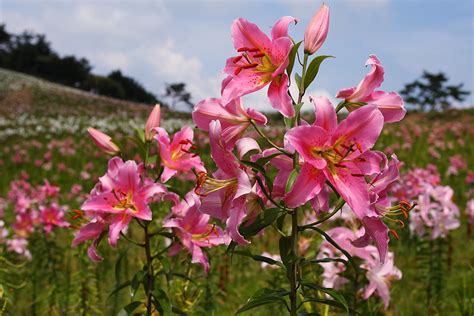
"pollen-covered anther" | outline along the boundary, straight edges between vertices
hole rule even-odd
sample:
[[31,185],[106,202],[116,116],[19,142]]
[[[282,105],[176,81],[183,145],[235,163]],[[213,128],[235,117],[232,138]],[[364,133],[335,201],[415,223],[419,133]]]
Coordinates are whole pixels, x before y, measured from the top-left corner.
[[214,192],[227,187],[233,185],[237,184],[237,179],[235,178],[228,179],[222,180],[209,177],[207,173],[203,172],[199,172],[197,176],[197,182],[196,187],[194,191],[196,194],[204,197]]
[[260,52],[260,49],[258,48],[252,48],[248,49],[248,52]]
[[244,56],[240,55],[238,56],[237,56],[234,58],[233,58],[232,62],[235,63],[239,62],[242,58]]
[[246,47],[242,47],[238,49],[237,48],[237,52],[245,52],[250,50],[250,48]]
[[245,69],[254,68],[258,66],[258,63],[250,63],[252,64],[244,65],[240,66],[240,68]]
[[335,147],[333,149],[336,154],[341,157],[345,156]]
[[390,232],[394,237],[395,239],[399,240],[399,237],[397,233],[394,229],[391,229]]
[[[197,147],[193,145],[193,142],[187,139],[183,140],[178,143],[181,144],[180,150],[185,153],[192,154],[196,154],[194,155],[198,154],[192,151],[192,150],[196,151],[198,149]],[[192,145],[189,148],[189,149],[184,148],[185,145]]]
[[179,144],[184,145],[189,144],[193,144],[193,143],[192,141],[188,139],[183,139],[185,140],[181,140],[179,143]]
[[265,55],[265,53],[256,53],[258,54],[254,54],[253,57],[258,58],[266,56]]
[[[393,222],[397,224],[402,228],[406,225],[405,224],[404,220],[408,220],[408,213],[417,205],[415,204],[410,204],[409,202],[402,200],[400,203],[394,206],[387,208],[383,210],[383,217],[387,220]],[[401,215],[403,216],[403,220],[396,218]]]
[[74,210],[72,211],[76,214],[71,218],[74,220],[79,218],[83,216],[83,212],[80,210]]

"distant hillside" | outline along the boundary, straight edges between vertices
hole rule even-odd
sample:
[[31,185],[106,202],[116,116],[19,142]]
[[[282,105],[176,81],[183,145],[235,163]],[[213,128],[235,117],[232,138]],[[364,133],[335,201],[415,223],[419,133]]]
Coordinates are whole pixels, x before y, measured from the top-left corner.
[[[102,96],[54,83],[17,72],[0,68],[0,115],[17,114],[26,112],[41,115],[67,114],[72,115],[80,114],[98,116],[105,116],[118,111],[125,112],[136,115],[147,115],[151,109],[150,105],[116,99],[109,97]],[[162,109],[174,118],[189,118],[189,114],[171,112],[164,109]]]

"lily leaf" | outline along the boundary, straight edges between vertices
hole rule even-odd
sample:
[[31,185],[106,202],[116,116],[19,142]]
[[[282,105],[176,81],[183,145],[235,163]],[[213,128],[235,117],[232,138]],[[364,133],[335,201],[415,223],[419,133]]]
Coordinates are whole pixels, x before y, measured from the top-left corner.
[[[320,291],[332,297],[338,304],[335,305],[331,303],[330,305],[338,307],[342,307],[340,305],[345,309],[347,313],[349,312],[349,308],[347,303],[343,295],[337,291],[331,288],[326,288],[318,285],[318,284],[306,282],[301,282],[301,285],[308,288],[318,291]],[[326,302],[322,302],[322,303],[327,304]]]
[[304,80],[304,90],[306,90],[316,77],[319,71],[320,66],[323,61],[328,58],[336,58],[333,56],[327,55],[323,55],[317,57],[313,59],[308,67]]
[[269,208],[271,209],[266,209],[259,214],[252,223],[246,225],[245,221],[239,228],[239,232],[246,238],[254,236],[258,234],[261,230],[270,225],[275,221],[281,212],[280,208]]
[[294,64],[296,60],[296,55],[300,46],[301,45],[303,41],[301,41],[299,42],[294,44],[292,48],[289,53],[288,57],[289,59],[289,63],[287,67],[287,73],[290,78],[291,74],[291,73],[294,67]]
[[236,313],[236,315],[262,305],[275,303],[280,304],[287,304],[283,297],[288,295],[289,293],[288,291],[281,289],[262,289],[256,293],[253,297],[249,299],[247,303],[239,309]]

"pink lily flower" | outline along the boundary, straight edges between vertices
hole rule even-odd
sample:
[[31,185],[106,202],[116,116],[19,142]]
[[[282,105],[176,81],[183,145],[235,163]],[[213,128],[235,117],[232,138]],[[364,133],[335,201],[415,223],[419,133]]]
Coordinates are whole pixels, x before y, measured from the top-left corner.
[[109,233],[109,244],[115,247],[120,233],[126,230],[130,221],[133,217],[143,220],[152,220],[152,214],[148,204],[150,199],[157,194],[166,192],[165,188],[161,185],[153,182],[151,179],[145,178],[142,181],[139,166],[133,161],[128,161],[124,163],[117,160],[109,161],[109,169],[106,175],[100,179],[100,186],[94,189],[91,197],[85,201],[81,208],[82,210],[115,215],[111,219]]
[[164,169],[161,176],[161,180],[164,184],[172,177],[178,173],[178,171],[183,172],[189,172],[193,167],[199,172],[204,172],[205,170],[199,156],[198,156],[189,150],[194,149],[193,144],[194,132],[190,127],[186,126],[174,135],[172,142],[170,139],[166,130],[160,127],[155,129],[156,133],[155,138],[159,144],[159,148],[161,163]]
[[70,224],[64,219],[65,211],[60,206],[53,202],[50,206],[46,207],[40,207],[40,221],[43,225],[46,233],[51,233],[54,227],[69,227]]
[[7,250],[15,252],[25,257],[29,260],[33,259],[31,253],[28,249],[28,240],[20,237],[15,237],[15,238],[7,240]]
[[223,135],[222,136],[224,141],[229,147],[229,149],[233,147],[235,143],[243,134],[250,125],[252,120],[259,125],[266,125],[268,119],[261,113],[252,109],[245,109],[239,97],[234,99],[224,106],[220,99],[212,98],[201,100],[196,106],[192,114],[193,120],[200,129],[205,131],[209,131],[209,125],[211,121],[216,120],[220,121]]
[[156,104],[153,109],[148,118],[145,127],[145,138],[148,142],[152,140],[155,133],[154,129],[160,126],[161,114],[160,104]]
[[352,103],[356,103],[361,102],[377,106],[383,115],[386,123],[398,122],[404,118],[406,111],[403,100],[396,92],[374,91],[380,86],[384,79],[384,70],[378,58],[374,55],[370,55],[365,65],[371,65],[372,67],[371,71],[364,77],[356,87],[340,90],[335,97],[344,99],[349,103],[346,107],[350,112],[361,106]]
[[272,107],[277,110],[286,117],[290,117],[294,116],[294,110],[290,96],[288,94],[288,76],[284,73],[289,62],[288,55],[292,47],[292,42],[288,35],[288,28],[289,24],[297,21],[292,17],[286,16],[279,19],[274,26],[272,30],[272,40],[254,24],[242,18],[235,20],[232,25],[231,33],[234,46],[239,55],[228,59],[224,71],[229,76],[223,81],[222,103],[227,105],[231,100],[261,89],[270,83],[268,94]]
[[28,212],[20,213],[16,215],[15,222],[12,226],[13,229],[16,236],[18,236],[22,238],[26,238],[30,236],[34,231],[35,226],[38,222],[38,215],[36,211],[30,211]]
[[[400,163],[395,155],[392,156],[390,163],[381,152],[380,154],[384,161],[382,171],[371,179],[368,186],[368,190],[370,199],[370,208],[381,216],[379,217],[365,217],[362,219],[365,229],[365,234],[352,243],[358,247],[364,247],[368,245],[371,240],[375,241],[380,254],[387,253],[389,240],[388,234],[389,230],[380,217],[383,217],[394,222],[400,223],[404,225],[402,221],[396,218],[402,214],[406,220],[408,218],[408,214],[413,207],[407,201],[401,201],[399,205],[392,206],[388,197],[391,188],[398,180],[400,176],[399,169]],[[394,230],[392,232],[397,239],[399,237]],[[380,255],[381,259],[384,260],[384,256]]]
[[425,184],[424,190],[418,197],[417,204],[419,205],[410,214],[410,228],[411,232],[423,238],[429,233],[429,237],[433,240],[439,238],[445,238],[451,230],[457,229],[460,225],[459,214],[459,208],[452,202],[453,190],[448,186],[436,186],[434,187],[429,184]]
[[314,101],[316,110],[316,121],[313,125],[295,127],[287,132],[285,136],[286,142],[296,150],[304,160],[301,170],[292,189],[287,195],[284,200],[290,208],[296,207],[305,203],[314,197],[319,193],[326,179],[334,186],[360,218],[366,215],[377,215],[376,212],[368,212],[369,198],[364,175],[374,174],[380,170],[380,156],[370,151],[381,131],[383,124],[383,118],[379,111],[373,106],[368,106],[353,112],[337,126],[336,112],[326,97]]
[[209,177],[206,173],[201,173],[198,182],[195,192],[202,197],[202,204],[199,211],[226,222],[226,231],[233,240],[240,244],[246,244],[248,243],[238,231],[239,226],[246,215],[246,196],[252,192],[252,186],[248,171],[242,165],[241,167],[236,158],[232,153],[226,149],[226,145],[222,139],[222,133],[221,126],[219,121],[211,121],[209,129],[209,134],[211,149],[211,155],[219,169],[213,174],[214,178]]
[[120,152],[120,148],[113,142],[111,137],[108,135],[102,132],[91,127],[90,126],[87,130],[87,131],[94,142],[98,147],[108,154],[112,155],[116,155]]
[[75,237],[72,243],[72,247],[76,247],[80,244],[92,239],[92,243],[89,247],[87,251],[89,258],[93,261],[98,262],[104,259],[97,252],[97,248],[102,235],[106,230],[109,223],[105,221],[107,217],[112,217],[115,215],[96,214],[89,223],[83,225],[80,229],[75,235]]
[[394,264],[394,254],[390,251],[387,256],[387,260],[383,263],[377,260],[376,249],[368,245],[367,249],[372,251],[372,259],[365,261],[361,268],[367,269],[366,276],[369,281],[369,283],[364,290],[363,297],[367,299],[375,293],[381,298],[384,304],[384,308],[387,309],[390,301],[390,289],[389,289],[391,281],[396,280],[400,280],[402,277],[402,273]]
[[292,188],[284,198],[285,203],[292,208],[299,206],[316,197],[322,190],[326,180],[331,183],[365,225],[367,231],[379,244],[380,256],[383,261],[387,250],[382,237],[386,228],[376,210],[370,207],[370,202],[368,188],[365,177],[379,172],[383,156],[370,150],[377,140],[383,126],[383,116],[375,106],[365,106],[350,113],[347,118],[338,125],[335,111],[327,97],[313,100],[316,110],[316,120],[313,125],[296,127],[288,131],[285,136],[286,142],[300,154],[304,162]]
[[[209,223],[210,216],[199,211],[200,203],[199,197],[193,192],[189,192],[183,202],[179,204],[179,212],[174,211],[171,216],[164,220],[163,227],[172,228],[174,232],[178,237],[183,245],[192,255],[192,263],[200,263],[207,273],[209,270],[209,265],[208,258],[202,250],[202,248],[208,248],[223,244],[228,244],[231,240],[218,226]],[[175,247],[172,253],[173,255],[179,248]]]

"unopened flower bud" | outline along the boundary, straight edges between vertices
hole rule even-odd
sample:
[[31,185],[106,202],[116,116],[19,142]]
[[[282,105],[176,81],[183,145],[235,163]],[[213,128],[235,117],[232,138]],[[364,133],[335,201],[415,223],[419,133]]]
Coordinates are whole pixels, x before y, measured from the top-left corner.
[[305,31],[304,38],[304,52],[311,55],[315,53],[323,44],[327,36],[328,31],[329,27],[329,6],[323,4],[316,14],[313,17],[310,22]]
[[149,116],[145,126],[145,138],[148,142],[152,140],[155,133],[154,129],[160,126],[161,113],[160,104],[156,104],[153,109]]
[[120,152],[120,148],[113,142],[111,137],[108,135],[102,132],[91,127],[90,126],[87,130],[87,131],[96,145],[105,152],[111,155],[114,155],[119,153]]

